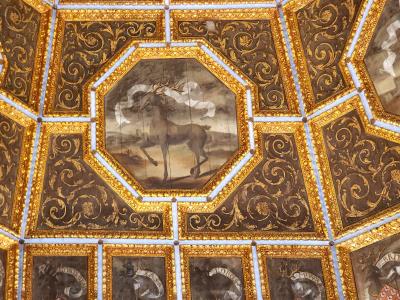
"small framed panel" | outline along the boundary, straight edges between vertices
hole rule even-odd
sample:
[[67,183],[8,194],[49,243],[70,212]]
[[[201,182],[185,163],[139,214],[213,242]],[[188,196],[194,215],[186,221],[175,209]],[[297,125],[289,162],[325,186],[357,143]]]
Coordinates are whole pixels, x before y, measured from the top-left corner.
[[39,0],[7,0],[0,3],[0,11],[2,11],[0,18],[0,27],[2,33],[0,37],[0,52],[4,61],[2,74],[0,74],[0,92],[18,104],[31,111],[37,112],[39,108],[39,103],[43,76],[47,54],[47,51],[51,18],[51,6]]
[[35,171],[27,230],[27,235],[31,237],[125,237],[148,238],[166,238],[172,236],[171,222],[171,203],[144,203],[135,198],[97,159],[93,153],[89,151],[89,123],[43,123],[37,161],[38,161]]
[[161,300],[171,300],[176,299],[175,272],[172,246],[154,245],[105,245],[103,249],[104,257],[103,277],[105,281],[104,290],[105,299],[129,299],[137,297],[144,300],[158,299]]
[[19,250],[17,241],[11,239],[3,235],[0,235],[0,299],[17,299],[18,272]]
[[398,1],[392,0],[382,0],[373,2],[354,50],[351,60],[355,69],[358,74],[375,118],[387,122],[391,122],[400,126],[400,104],[399,91],[400,87],[399,82],[399,66],[400,62],[398,54],[400,43],[396,33],[399,27],[398,23],[400,6]]
[[215,198],[206,203],[179,203],[179,230],[180,238],[187,239],[258,239],[273,238],[304,239],[322,239],[326,236],[317,187],[313,173],[305,136],[304,124],[300,122],[256,123],[254,129],[255,151],[253,156],[240,171],[218,194]]
[[[96,124],[96,141],[99,151],[140,195],[153,197],[174,196],[206,196],[220,183],[238,161],[250,151],[246,103],[246,90],[235,78],[222,68],[203,51],[197,47],[174,47],[170,48],[138,48],[96,88],[96,113],[99,120],[105,120]],[[105,68],[100,76],[108,71]],[[89,85],[94,84],[96,78]]]
[[175,10],[171,12],[171,28],[173,41],[182,42],[191,42],[195,41],[203,43],[237,73],[248,81],[252,94],[254,115],[259,116],[299,115],[298,105],[294,82],[283,36],[278,10],[274,8],[269,9],[213,10]]
[[210,300],[225,299],[247,299],[245,300],[255,299],[254,280],[252,261],[252,254],[251,247],[247,246],[192,246],[186,245],[181,247],[181,261],[183,273],[183,291],[184,299],[190,300],[193,299],[206,299]]
[[311,299],[332,300],[337,299],[335,279],[331,262],[331,256],[329,247],[295,246],[257,246],[261,276],[262,291],[264,299],[306,299],[306,297]]
[[364,111],[361,101],[358,96],[324,113],[310,121],[314,146],[318,155],[319,170],[321,174],[329,212],[331,217],[332,229],[335,236],[339,237],[362,228],[362,227],[398,213],[400,209],[399,189],[400,185],[400,154],[398,150],[400,142],[400,134],[396,133],[371,125]]
[[0,227],[9,231],[11,230],[14,234],[18,235],[21,226],[23,209],[27,185],[29,178],[30,165],[32,158],[32,152],[36,130],[36,122],[19,111],[4,102],[0,102],[0,201],[0,208],[1,212],[0,221]]
[[346,54],[362,17],[361,13],[368,2],[364,0],[346,0],[342,1],[328,0],[295,0],[286,2],[283,8],[292,46],[296,66],[300,81],[306,112],[311,114],[325,105],[331,103],[347,94],[355,87],[349,71],[346,65]]
[[157,10],[58,10],[52,53],[52,58],[46,95],[45,110],[46,115],[83,115],[88,116],[87,82],[99,72],[102,67],[107,66],[113,58],[121,58],[123,50],[133,41],[142,42],[155,42],[164,40],[164,22],[163,11]]
[[55,244],[42,244],[40,245],[25,245],[24,266],[23,293],[22,298],[35,300],[48,299],[65,299],[88,300],[97,300],[97,245],[83,245],[67,244],[63,245]]
[[350,240],[340,244],[337,247],[343,284],[344,293],[347,299],[373,300],[388,299],[400,299],[400,279],[399,275],[400,263],[400,220],[398,219]]

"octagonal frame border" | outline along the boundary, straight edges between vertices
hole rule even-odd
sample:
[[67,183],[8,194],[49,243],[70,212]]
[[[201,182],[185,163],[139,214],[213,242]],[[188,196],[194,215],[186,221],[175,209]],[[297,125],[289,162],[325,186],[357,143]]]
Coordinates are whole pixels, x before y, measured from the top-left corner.
[[[40,23],[34,56],[35,56],[31,81],[32,81],[31,87],[29,93],[29,98],[28,102],[22,101],[7,91],[8,90],[0,86],[0,93],[22,107],[30,112],[37,113],[39,112],[40,96],[42,89],[42,80],[43,80],[46,67],[46,61],[49,54],[47,48],[49,44],[51,27],[52,11],[50,5],[41,0],[22,0],[25,4],[30,6],[33,9],[40,14]],[[2,69],[0,72],[0,83],[4,80],[9,66],[10,65],[0,42],[0,52],[3,60]]]
[[[213,201],[206,203],[183,203],[179,205],[178,213],[179,235],[180,239],[195,240],[203,239],[218,240],[226,239],[231,240],[237,239],[248,240],[254,239],[256,240],[265,238],[274,239],[278,237],[283,239],[298,240],[302,240],[306,239],[311,240],[325,239],[327,236],[327,231],[323,217],[322,209],[317,188],[315,174],[313,175],[310,154],[306,143],[305,130],[302,123],[298,122],[274,122],[272,123],[256,123],[254,132],[255,138],[255,153],[250,160],[221,191]],[[241,184],[254,169],[262,160],[263,146],[260,142],[262,133],[290,133],[294,134],[298,154],[309,204],[310,208],[310,214],[314,224],[315,231],[311,232],[299,232],[281,231],[277,232],[271,231],[252,231],[234,232],[230,231],[226,232],[221,231],[215,232],[210,231],[196,232],[188,232],[186,216],[190,213],[213,213],[227,198],[231,194],[235,191],[235,187]],[[311,174],[307,177],[303,174]]]
[[293,50],[293,57],[296,70],[298,74],[301,93],[303,100],[306,115],[312,115],[321,109],[330,105],[349,94],[356,87],[346,62],[346,56],[358,29],[362,21],[363,14],[368,4],[368,0],[362,0],[358,13],[353,23],[339,62],[338,65],[342,73],[346,87],[344,89],[321,101],[316,103],[311,84],[311,80],[307,68],[307,64],[305,56],[297,19],[296,12],[315,0],[292,0],[285,3],[283,7],[284,16],[288,29],[288,38],[290,45]]
[[[114,158],[108,152],[105,146],[105,127],[104,122],[100,124],[96,121],[96,149],[111,167],[118,172],[127,183],[142,197],[199,197],[206,196],[212,192],[223,180],[227,176],[231,173],[235,165],[244,158],[250,150],[250,143],[249,130],[247,122],[247,108],[246,89],[228,72],[201,49],[196,47],[144,48],[138,47],[119,65],[111,72],[113,73],[108,76],[96,87],[96,77],[88,86],[95,90],[96,112],[96,119],[104,120],[105,116],[104,109],[104,98],[111,88],[141,60],[155,58],[161,59],[176,58],[193,58],[217,78],[235,94],[239,148],[234,153],[202,188],[194,189],[147,189],[141,186],[140,182]],[[104,69],[103,74],[106,75],[110,69]]]
[[400,212],[400,203],[389,208],[385,209],[344,228],[339,211],[338,201],[335,188],[331,174],[331,170],[324,143],[324,139],[322,135],[322,127],[327,124],[356,109],[366,133],[397,143],[400,141],[400,134],[383,128],[372,125],[369,121],[362,103],[359,96],[355,96],[347,101],[335,107],[328,110],[310,121],[312,141],[318,157],[317,162],[318,170],[320,174],[329,174],[322,177],[322,186],[326,200],[333,233],[335,239],[339,239],[347,235],[360,230],[368,225],[377,223],[379,221],[394,215]]
[[[195,42],[204,43],[206,47],[218,55],[225,64],[249,83],[251,87],[251,94],[253,101],[252,106],[252,110],[255,117],[261,117],[270,116],[275,117],[300,116],[299,104],[297,94],[292,91],[296,90],[287,49],[283,34],[282,24],[276,7],[270,8],[250,8],[239,10],[240,9],[218,10],[175,10],[171,12],[171,37],[174,42]],[[282,80],[285,96],[288,106],[288,110],[274,110],[270,109],[262,110],[259,107],[259,101],[258,88],[256,84],[236,66],[231,62],[210,43],[204,37],[198,38],[180,38],[176,37],[177,27],[177,21],[196,21],[205,20],[208,18],[215,20],[253,20],[256,18],[270,21],[272,36],[275,44],[275,48],[278,61],[279,70]]]
[[339,267],[340,273],[343,283],[343,293],[347,299],[358,299],[357,292],[353,270],[350,255],[350,253],[375,243],[379,242],[396,234],[400,233],[399,229],[400,227],[400,219],[396,219],[370,231],[359,235],[351,239],[337,245],[337,254],[339,258]]
[[377,119],[381,121],[388,122],[395,125],[400,126],[400,115],[391,114],[385,110],[376,91],[376,89],[369,74],[364,60],[370,44],[385,6],[389,0],[383,0],[381,1],[374,1],[368,15],[361,32],[360,37],[357,42],[354,50],[350,59],[361,82],[361,88],[365,90],[366,96],[370,107],[374,116]]
[[[57,237],[67,237],[130,238],[167,239],[172,238],[172,208],[170,204],[166,202],[154,203],[145,203],[137,199],[125,188],[121,182],[117,179],[101,164],[93,153],[89,151],[90,147],[90,129],[88,123],[59,122],[55,124],[44,122],[40,136],[40,143],[38,148],[37,161],[34,174],[34,183],[32,187],[32,192],[27,223],[27,228],[26,235],[31,238],[44,237],[50,238]],[[117,235],[113,230],[90,230],[62,229],[55,231],[51,229],[37,229],[36,227],[38,220],[42,194],[44,185],[44,178],[46,170],[46,161],[49,148],[49,140],[52,134],[82,134],[83,142],[83,156],[82,158],[107,185],[111,189],[128,205],[136,212],[157,212],[162,213],[163,219],[163,231],[129,230],[119,230]]]
[[44,113],[46,117],[85,117],[89,116],[90,104],[87,91],[92,78],[96,78],[103,68],[111,66],[116,57],[121,57],[127,47],[129,49],[129,44],[123,47],[110,58],[101,69],[91,76],[82,87],[82,110],[80,113],[74,112],[54,112],[52,108],[56,94],[57,77],[59,74],[59,70],[61,63],[61,59],[64,35],[65,23],[67,21],[140,21],[144,20],[155,21],[159,24],[155,38],[151,39],[138,38],[133,42],[150,42],[152,43],[163,42],[165,38],[165,19],[163,10],[139,10],[117,9],[96,10],[96,9],[70,9],[66,10],[58,10],[57,13],[54,32],[54,39],[51,54],[51,59],[46,88],[46,92],[44,104]]
[[21,145],[19,162],[17,168],[17,175],[14,196],[12,200],[12,205],[10,222],[10,226],[0,225],[0,228],[10,232],[13,234],[19,234],[21,229],[25,198],[27,189],[31,162],[33,158],[33,148],[36,135],[36,130],[37,126],[35,120],[28,117],[26,115],[15,108],[4,102],[0,102],[0,112],[7,117],[24,128]]

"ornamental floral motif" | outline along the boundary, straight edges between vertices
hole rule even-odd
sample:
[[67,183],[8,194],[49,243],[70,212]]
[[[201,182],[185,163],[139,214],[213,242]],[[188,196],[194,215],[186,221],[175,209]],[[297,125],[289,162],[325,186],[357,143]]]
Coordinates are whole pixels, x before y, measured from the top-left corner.
[[161,231],[163,227],[162,213],[136,213],[111,189],[103,181],[83,160],[83,153],[82,136],[78,134],[60,134],[50,136],[50,146],[47,160],[45,176],[37,226],[39,230],[47,229],[92,230],[124,230]]

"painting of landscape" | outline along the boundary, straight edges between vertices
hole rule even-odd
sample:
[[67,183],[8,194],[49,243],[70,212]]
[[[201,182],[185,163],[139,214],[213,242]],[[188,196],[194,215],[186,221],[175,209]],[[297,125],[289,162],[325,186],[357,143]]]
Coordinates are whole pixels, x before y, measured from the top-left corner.
[[238,137],[236,115],[236,96],[226,86],[195,59],[174,59],[148,59],[139,61],[110,91],[105,97],[106,145],[107,151],[114,156],[121,166],[131,174],[144,189],[200,189],[221,168],[238,149]]

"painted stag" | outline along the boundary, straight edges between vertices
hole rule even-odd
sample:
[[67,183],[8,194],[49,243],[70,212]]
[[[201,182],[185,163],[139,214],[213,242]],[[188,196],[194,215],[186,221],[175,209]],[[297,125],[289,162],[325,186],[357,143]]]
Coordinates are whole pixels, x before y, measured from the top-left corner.
[[168,174],[168,169],[167,156],[170,145],[177,145],[186,143],[188,147],[193,153],[195,157],[196,163],[190,170],[190,174],[195,178],[199,177],[201,165],[207,161],[208,157],[204,149],[207,138],[207,131],[211,127],[207,125],[200,125],[195,123],[180,125],[175,123],[168,119],[168,115],[174,110],[171,99],[162,92],[167,88],[172,89],[179,92],[183,92],[182,87],[178,84],[171,84],[168,82],[155,84],[149,92],[137,92],[132,96],[139,112],[147,111],[151,112],[151,119],[149,133],[139,144],[140,149],[152,164],[156,166],[158,165],[157,161],[150,156],[146,149],[155,146],[160,146],[162,152],[164,168],[163,183],[167,182]]

